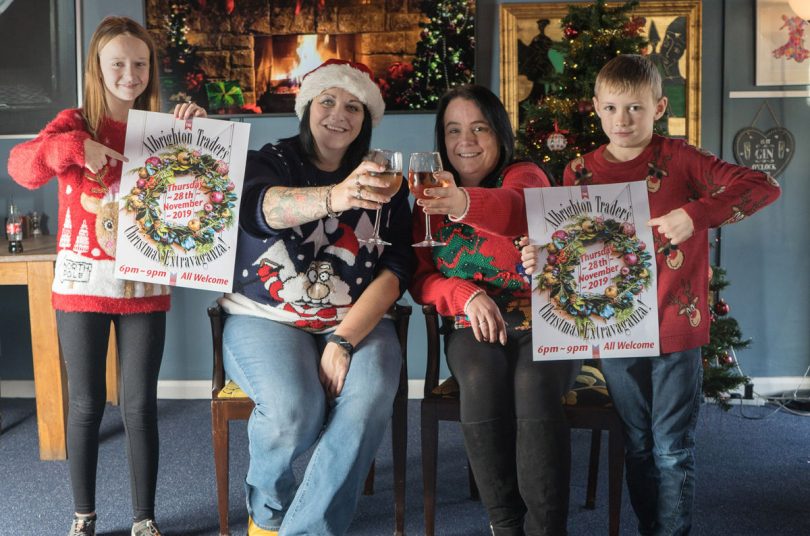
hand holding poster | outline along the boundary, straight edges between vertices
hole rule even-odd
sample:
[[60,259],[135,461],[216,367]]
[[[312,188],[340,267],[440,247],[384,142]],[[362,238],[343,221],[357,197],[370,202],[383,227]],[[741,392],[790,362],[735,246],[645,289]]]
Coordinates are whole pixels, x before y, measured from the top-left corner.
[[542,244],[532,284],[532,326],[536,360],[653,356],[659,354],[655,253],[647,249],[653,244],[652,232],[645,224],[650,218],[646,184],[641,181],[604,185],[525,189],[529,235],[533,244]]
[[117,278],[226,292],[231,291],[237,234],[238,213],[248,142],[249,124],[203,118],[182,121],[169,114],[131,110],[129,114],[124,155],[129,159],[122,173],[119,203],[119,219],[115,273]]

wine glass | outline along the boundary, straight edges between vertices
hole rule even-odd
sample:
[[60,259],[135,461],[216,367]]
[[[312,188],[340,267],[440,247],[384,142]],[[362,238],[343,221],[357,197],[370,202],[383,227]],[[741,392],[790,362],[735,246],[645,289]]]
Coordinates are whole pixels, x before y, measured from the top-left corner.
[[[430,197],[424,194],[424,188],[439,187],[443,186],[441,181],[436,178],[434,173],[438,171],[442,171],[442,164],[439,152],[417,152],[410,155],[408,184],[411,192],[416,199],[425,199]],[[430,223],[430,216],[425,212],[425,222],[426,230],[424,239],[420,242],[412,245],[415,247],[429,247],[447,245],[443,242],[433,240]]]
[[[366,156],[366,160],[385,166],[385,170],[381,172],[369,172],[368,174],[384,180],[388,184],[384,187],[369,187],[376,192],[391,197],[398,192],[403,179],[402,168],[402,153],[400,152],[382,149],[372,149]],[[373,233],[371,237],[357,240],[363,243],[367,243],[377,245],[392,245],[379,236],[379,231],[381,216],[381,209],[377,209]]]

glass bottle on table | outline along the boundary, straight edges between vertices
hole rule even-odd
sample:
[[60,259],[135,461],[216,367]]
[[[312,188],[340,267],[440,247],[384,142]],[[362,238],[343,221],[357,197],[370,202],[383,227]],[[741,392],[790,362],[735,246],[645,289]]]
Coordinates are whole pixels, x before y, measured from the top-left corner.
[[[369,175],[382,179],[387,183],[385,187],[372,187],[372,189],[378,193],[391,197],[397,193],[402,183],[403,176],[402,169],[402,153],[400,152],[382,149],[371,149],[366,157],[366,160],[385,166],[385,170],[381,172],[377,173],[370,172]],[[358,239],[359,242],[377,245],[390,245],[392,244],[382,239],[379,234],[381,215],[381,209],[377,209],[376,212],[374,228],[372,236],[365,239]]]
[[[425,188],[442,187],[442,182],[436,178],[435,173],[443,170],[440,154],[437,152],[418,152],[410,154],[408,182],[409,188],[416,199],[425,199],[431,197],[424,194]],[[432,238],[432,234],[429,215],[425,214],[425,235],[424,240],[413,245],[413,247],[429,247],[446,245],[445,242],[437,241]]]
[[10,253],[22,253],[23,249],[22,240],[23,236],[22,229],[22,219],[17,208],[12,202],[9,208],[9,212],[6,224],[6,232],[9,243],[8,244],[8,249]]

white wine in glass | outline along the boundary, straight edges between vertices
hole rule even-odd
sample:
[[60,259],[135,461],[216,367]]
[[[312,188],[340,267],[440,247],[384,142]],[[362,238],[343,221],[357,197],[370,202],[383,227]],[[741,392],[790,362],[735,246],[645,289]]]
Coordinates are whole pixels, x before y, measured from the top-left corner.
[[[426,199],[431,197],[424,195],[424,188],[441,187],[442,183],[435,177],[434,173],[442,170],[442,164],[439,152],[417,152],[410,155],[408,181],[409,189],[416,199]],[[429,247],[445,245],[447,243],[433,240],[430,223],[430,216],[425,213],[425,224],[426,230],[424,240],[412,245],[415,247]]]
[[[391,197],[398,192],[403,180],[402,163],[402,152],[380,149],[372,149],[366,156],[366,160],[386,166],[385,170],[379,173],[369,172],[369,175],[382,179],[386,182],[386,187],[370,187],[376,192]],[[379,234],[381,215],[381,209],[377,209],[373,233],[371,237],[357,240],[363,243],[367,243],[377,245],[390,245],[392,244],[382,239]]]

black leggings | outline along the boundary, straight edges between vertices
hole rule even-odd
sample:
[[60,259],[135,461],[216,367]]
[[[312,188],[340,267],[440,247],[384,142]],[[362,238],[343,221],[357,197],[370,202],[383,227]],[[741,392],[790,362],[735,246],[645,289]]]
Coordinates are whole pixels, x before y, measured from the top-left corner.
[[111,320],[115,324],[119,356],[121,409],[124,425],[129,463],[133,511],[135,521],[154,517],[154,505],[158,467],[159,447],[157,420],[157,382],[164,347],[166,320],[166,312],[124,315],[67,312],[57,311],[58,333],[68,377],[69,407],[67,435],[67,450],[76,513],[91,513],[95,511],[95,495],[100,426],[106,402],[106,354]]
[[445,340],[448,366],[460,385],[460,413],[462,423],[471,423],[502,419],[557,421],[565,420],[561,398],[571,387],[580,368],[582,361],[561,361],[533,362],[532,357],[533,350],[531,330],[520,331],[508,329],[507,346],[502,346],[498,343],[486,343],[475,341],[471,327],[450,331]]

